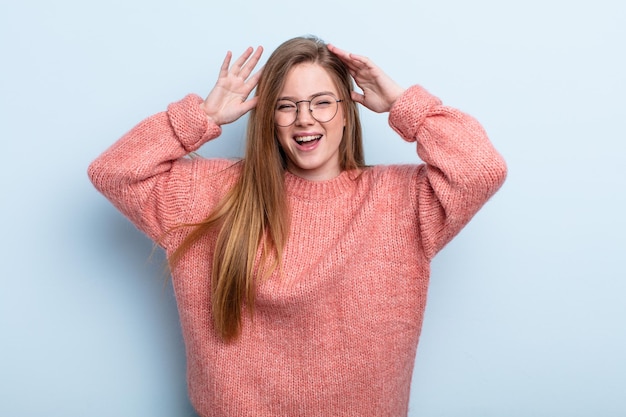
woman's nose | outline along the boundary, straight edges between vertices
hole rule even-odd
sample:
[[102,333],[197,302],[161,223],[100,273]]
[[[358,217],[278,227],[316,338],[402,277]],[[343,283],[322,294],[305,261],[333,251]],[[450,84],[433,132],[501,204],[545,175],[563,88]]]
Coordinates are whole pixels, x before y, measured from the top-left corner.
[[311,124],[315,123],[315,119],[312,114],[312,112],[309,107],[309,102],[299,102],[298,105],[298,110],[296,113],[296,124],[301,125]]

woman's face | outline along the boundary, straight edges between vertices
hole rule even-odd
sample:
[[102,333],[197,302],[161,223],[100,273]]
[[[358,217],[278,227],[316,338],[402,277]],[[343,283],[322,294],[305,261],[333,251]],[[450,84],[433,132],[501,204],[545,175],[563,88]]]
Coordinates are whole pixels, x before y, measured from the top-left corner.
[[[306,179],[316,181],[331,179],[340,174],[339,146],[342,139],[345,122],[343,106],[333,101],[340,97],[332,79],[325,69],[317,64],[305,63],[294,66],[288,73],[275,110],[276,121],[288,120],[285,124],[295,115],[295,121],[290,126],[277,126],[277,138],[287,158],[287,168],[291,173]],[[337,110],[333,118],[327,121],[328,108],[333,109],[335,105]],[[311,104],[313,112],[309,111],[309,100],[314,100]],[[317,117],[321,122],[312,116]]]

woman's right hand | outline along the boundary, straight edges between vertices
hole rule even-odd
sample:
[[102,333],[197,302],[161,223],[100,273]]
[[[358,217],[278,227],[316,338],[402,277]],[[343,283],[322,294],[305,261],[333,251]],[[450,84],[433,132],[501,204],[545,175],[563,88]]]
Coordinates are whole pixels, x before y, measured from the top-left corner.
[[232,54],[229,50],[226,55],[220,70],[219,76],[215,86],[201,105],[202,110],[206,113],[209,119],[219,126],[234,122],[256,106],[257,97],[247,98],[258,83],[261,74],[261,70],[250,76],[257,64],[263,52],[263,48],[259,46],[255,51],[251,46],[230,66]]

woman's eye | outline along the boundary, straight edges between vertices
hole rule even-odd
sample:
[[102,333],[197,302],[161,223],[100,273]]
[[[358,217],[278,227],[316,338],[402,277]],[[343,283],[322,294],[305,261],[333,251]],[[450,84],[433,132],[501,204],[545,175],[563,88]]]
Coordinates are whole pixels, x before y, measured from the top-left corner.
[[334,102],[328,97],[321,97],[317,99],[312,103],[314,107],[325,107],[330,105]]
[[290,103],[278,103],[277,106],[277,110],[282,111],[292,111],[295,109],[295,105]]

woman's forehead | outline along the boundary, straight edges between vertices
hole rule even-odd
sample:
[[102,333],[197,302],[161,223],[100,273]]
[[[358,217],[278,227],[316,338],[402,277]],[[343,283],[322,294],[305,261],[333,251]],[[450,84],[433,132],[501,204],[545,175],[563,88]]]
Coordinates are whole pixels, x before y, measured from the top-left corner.
[[308,98],[322,92],[329,92],[337,96],[338,92],[333,79],[327,70],[318,64],[314,63],[304,63],[297,65],[290,69],[285,78],[282,90],[279,96],[299,99]]

